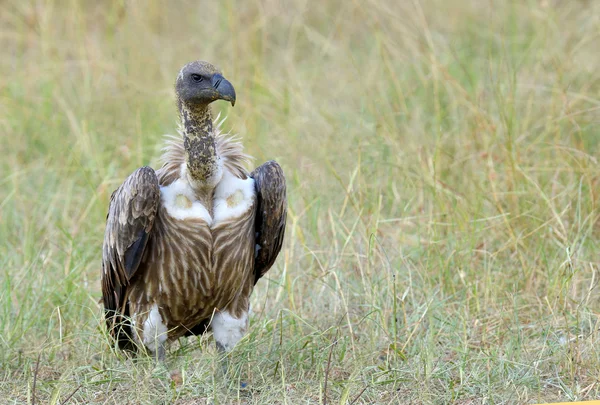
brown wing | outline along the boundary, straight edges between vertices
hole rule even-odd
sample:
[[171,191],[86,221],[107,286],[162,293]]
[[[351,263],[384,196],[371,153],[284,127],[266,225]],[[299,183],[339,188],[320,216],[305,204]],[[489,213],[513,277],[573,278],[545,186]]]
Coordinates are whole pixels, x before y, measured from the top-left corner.
[[103,259],[102,290],[106,321],[110,335],[119,342],[119,346],[123,348],[127,347],[131,340],[130,326],[124,317],[129,315],[126,299],[128,287],[131,279],[138,270],[155,219],[160,197],[159,183],[155,171],[149,167],[142,167],[131,174],[119,188],[112,194],[107,217],[105,234],[103,246]]
[[257,196],[256,231],[255,272],[255,283],[270,269],[281,249],[284,237],[287,213],[286,184],[282,168],[274,161],[269,161],[254,170],[250,175],[254,180]]

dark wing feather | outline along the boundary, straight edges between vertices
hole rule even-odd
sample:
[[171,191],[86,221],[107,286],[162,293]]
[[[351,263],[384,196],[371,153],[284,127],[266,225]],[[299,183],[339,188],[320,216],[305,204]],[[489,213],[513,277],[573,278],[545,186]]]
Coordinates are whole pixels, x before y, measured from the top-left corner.
[[255,278],[255,283],[270,269],[281,249],[284,237],[287,213],[286,184],[282,168],[274,161],[269,161],[254,170],[250,175],[254,180],[257,196],[256,231]]
[[142,167],[130,175],[125,181],[112,195],[107,216],[103,250],[102,290],[105,312],[108,329],[112,337],[118,341],[120,347],[125,348],[131,341],[131,334],[130,327],[123,316],[129,316],[126,300],[127,290],[131,279],[139,268],[154,222],[160,198],[159,184],[155,171],[149,167]]

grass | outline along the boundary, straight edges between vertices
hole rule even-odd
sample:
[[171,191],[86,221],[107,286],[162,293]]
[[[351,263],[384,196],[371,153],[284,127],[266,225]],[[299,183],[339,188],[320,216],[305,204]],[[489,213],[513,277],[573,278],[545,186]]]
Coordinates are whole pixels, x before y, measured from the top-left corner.
[[[107,404],[137,403],[213,404],[529,403],[600,398],[600,357],[598,269],[600,67],[600,5],[592,1],[391,0],[311,2],[163,2],[7,1],[0,4],[0,335],[0,403]],[[221,102],[213,108],[228,115],[225,128],[239,134],[258,164],[273,157],[283,166],[288,180],[289,218],[285,245],[275,266],[255,289],[250,331],[231,356],[233,381],[243,377],[253,389],[240,393],[213,376],[220,365],[211,336],[174,343],[169,352],[168,369],[179,372],[174,379],[154,367],[149,358],[127,359],[110,347],[101,320],[99,275],[104,223],[110,193],[138,166],[158,163],[163,133],[174,133],[177,118],[172,86],[180,66],[199,57],[218,64],[237,89],[238,101],[234,109]]]

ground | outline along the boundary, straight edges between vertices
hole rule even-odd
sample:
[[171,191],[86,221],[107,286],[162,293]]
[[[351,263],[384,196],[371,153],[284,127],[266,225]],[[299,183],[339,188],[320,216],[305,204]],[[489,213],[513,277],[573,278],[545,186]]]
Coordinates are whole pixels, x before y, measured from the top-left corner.
[[[600,3],[580,0],[414,0],[247,2],[22,1],[8,0],[0,4],[0,290],[0,394],[2,403],[135,404],[254,404],[521,403],[600,398],[598,258],[600,178]],[[135,168],[148,164],[158,167],[162,135],[175,132],[177,120],[173,86],[179,67],[196,58],[216,63],[236,88],[237,106],[215,103],[216,111],[228,116],[223,127],[241,136],[256,165],[273,158],[282,165],[288,180],[289,212],[285,244],[275,266],[256,287],[248,336],[232,351],[229,382],[218,376],[219,358],[211,336],[182,340],[171,347],[163,370],[145,356],[130,360],[112,348],[106,338],[99,304],[101,247],[109,195]],[[249,384],[246,390],[235,389],[242,380]]]

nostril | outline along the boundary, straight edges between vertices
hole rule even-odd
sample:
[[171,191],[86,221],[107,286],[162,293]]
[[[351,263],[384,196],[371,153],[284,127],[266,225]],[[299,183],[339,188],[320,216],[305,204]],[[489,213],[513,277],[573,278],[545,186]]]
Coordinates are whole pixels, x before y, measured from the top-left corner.
[[218,74],[214,74],[211,79],[211,82],[213,86],[215,89],[218,88],[218,87],[222,81],[224,79],[222,75]]

